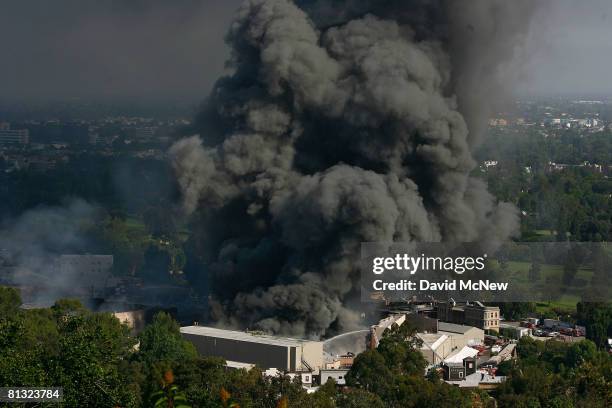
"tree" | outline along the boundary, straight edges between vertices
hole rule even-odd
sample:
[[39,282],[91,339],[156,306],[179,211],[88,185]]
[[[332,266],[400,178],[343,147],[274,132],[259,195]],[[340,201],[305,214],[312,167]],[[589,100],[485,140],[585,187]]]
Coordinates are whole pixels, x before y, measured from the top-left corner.
[[460,407],[471,407],[471,400],[469,394],[462,391],[443,382],[431,381],[424,378],[424,370],[426,363],[419,349],[422,341],[415,336],[416,330],[407,323],[401,326],[394,325],[384,333],[377,349],[365,351],[357,356],[351,369],[346,377],[347,385],[365,390],[378,396],[385,406],[396,407],[447,406]]
[[152,395],[153,406],[156,408],[191,408],[188,404],[186,396],[179,389],[174,383],[174,376],[173,371],[169,370],[164,373],[161,390]]
[[586,336],[596,344],[596,346],[602,348],[606,346],[607,340],[608,338],[612,337],[612,304],[608,303],[589,303],[581,302],[577,304],[577,317],[579,322],[586,327]]
[[383,401],[377,395],[362,389],[354,388],[356,389],[351,389],[342,394],[337,397],[336,404],[338,408],[383,408],[384,406]]
[[429,370],[426,376],[427,380],[435,384],[437,384],[441,381],[441,377],[440,374],[437,369],[434,368]]
[[17,289],[9,287],[4,287],[0,286],[0,318],[14,316],[17,312],[21,303],[21,299],[19,291]]
[[564,264],[563,269],[563,275],[562,280],[564,285],[571,285],[574,281],[574,279],[578,271],[578,265],[575,260],[573,256],[570,255]]
[[96,229],[92,233],[100,244],[102,250],[106,251],[114,255],[114,270],[117,275],[135,275],[137,271],[141,268],[144,262],[144,253],[149,244],[150,239],[143,229],[134,227],[128,224],[126,220],[119,218],[109,217],[100,222]]
[[180,333],[180,326],[171,316],[164,312],[160,312],[155,315],[151,324],[147,326],[143,332],[139,335],[140,345],[139,359],[147,364],[150,364],[157,361],[180,361],[197,357],[197,353],[193,345],[182,337]]
[[512,371],[513,366],[513,362],[511,360],[507,360],[500,363],[497,368],[496,375],[503,376],[508,376]]
[[423,343],[416,335],[416,328],[407,323],[400,326],[395,324],[389,329],[385,331],[377,349],[384,359],[386,364],[393,372],[406,375],[423,375],[427,363],[419,349]]
[[225,366],[225,362],[222,358],[210,357],[199,357],[199,358],[184,360],[174,364],[174,371],[176,379],[175,384],[183,390],[187,396],[190,403],[195,406],[200,407],[217,407],[217,396],[221,388],[225,385],[229,377],[228,372]]
[[51,308],[52,311],[56,317],[56,318],[60,318],[69,315],[81,314],[86,313],[86,309],[83,305],[80,300],[76,299],[58,299]]
[[96,313],[65,317],[58,322],[60,336],[59,355],[44,361],[52,383],[64,387],[65,405],[71,407],[92,406],[135,406],[139,399],[132,394],[126,384],[130,382],[119,370],[118,361],[128,359],[133,351],[134,339],[129,337],[129,329],[110,314]]
[[612,394],[612,358],[602,351],[597,351],[594,344],[590,341],[568,344],[556,341],[540,342],[523,336],[517,346],[519,358],[512,366],[498,368],[498,373],[502,370],[509,379],[497,389],[500,408],[514,407],[608,407]]
[[541,266],[539,262],[535,261],[531,264],[529,271],[528,277],[530,282],[536,282],[540,280],[541,272]]
[[346,376],[346,384],[352,386],[362,388],[368,391],[383,397],[388,394],[392,385],[392,380],[393,376],[386,364],[385,358],[376,350],[366,350],[355,358],[354,362],[350,370]]
[[314,407],[321,408],[336,408],[336,404],[337,390],[336,384],[334,380],[330,378],[326,383],[321,385],[315,393],[310,395],[310,405]]
[[536,311],[536,307],[535,303],[531,302],[504,302],[497,305],[500,307],[500,312],[505,318],[509,320],[513,320],[523,318]]
[[575,368],[579,366],[583,363],[589,361],[595,361],[597,354],[597,350],[596,346],[592,341],[588,340],[584,340],[573,344],[567,349],[565,360],[565,365],[571,368]]

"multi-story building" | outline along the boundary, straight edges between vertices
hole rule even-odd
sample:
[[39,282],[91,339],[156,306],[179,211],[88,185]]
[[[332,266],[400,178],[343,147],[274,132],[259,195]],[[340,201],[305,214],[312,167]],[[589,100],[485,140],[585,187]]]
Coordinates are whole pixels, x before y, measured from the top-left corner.
[[471,326],[479,327],[484,330],[492,330],[497,332],[499,331],[500,311],[499,307],[495,306],[486,306],[479,302],[474,302],[464,306],[465,314],[464,324]]
[[2,123],[0,126],[0,144],[28,144],[30,140],[29,137],[29,131],[26,129],[10,129],[10,125],[6,123]]
[[491,330],[499,333],[500,309],[496,306],[486,306],[479,302],[468,302],[459,304],[451,300],[447,302],[438,302],[436,305],[437,316],[439,320],[454,323],[477,327],[483,330]]
[[139,127],[134,130],[135,136],[137,138],[141,140],[151,140],[157,131],[157,127]]

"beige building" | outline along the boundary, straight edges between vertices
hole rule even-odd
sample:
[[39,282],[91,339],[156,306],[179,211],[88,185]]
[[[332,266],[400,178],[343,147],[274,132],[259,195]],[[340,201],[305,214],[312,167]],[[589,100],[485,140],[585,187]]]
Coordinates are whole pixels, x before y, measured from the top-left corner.
[[444,322],[438,322],[438,334],[443,334],[453,338],[453,351],[462,349],[463,347],[478,344],[484,344],[484,330],[476,327]]
[[436,304],[437,318],[441,321],[477,327],[483,330],[491,330],[499,333],[500,309],[496,306],[486,306],[479,302],[468,302],[459,304],[451,300],[447,302],[439,302]]
[[475,327],[443,322],[437,322],[437,332],[419,333],[416,335],[423,341],[421,352],[428,363],[434,365],[440,364],[446,359],[453,356],[467,346],[479,344],[483,344],[484,340],[484,330]]
[[144,330],[145,324],[145,309],[139,310],[133,310],[113,312],[112,313],[120,322],[127,325],[131,329],[133,333],[138,334]]
[[472,326],[478,327],[484,330],[491,330],[499,332],[500,310],[498,306],[485,306],[479,302],[475,302],[475,303],[464,306],[465,314],[465,319],[464,324]]
[[484,340],[484,330],[475,327],[443,322],[438,322],[432,318],[433,321],[437,322],[437,330],[429,332],[420,332],[416,334],[422,341],[421,352],[426,361],[432,365],[438,365],[448,358],[453,356],[467,346],[479,344],[483,344]]
[[453,337],[440,333],[418,333],[417,337],[422,340],[421,353],[427,362],[431,365],[440,365],[456,348],[453,344]]

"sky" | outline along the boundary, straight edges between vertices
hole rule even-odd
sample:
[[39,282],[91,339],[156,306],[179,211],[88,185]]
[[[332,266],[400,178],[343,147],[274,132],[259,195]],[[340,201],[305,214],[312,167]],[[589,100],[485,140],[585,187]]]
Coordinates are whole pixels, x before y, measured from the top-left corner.
[[208,92],[215,79],[223,72],[227,51],[223,38],[233,15],[240,2],[235,0],[0,0],[0,98],[43,99],[82,98],[86,99],[139,98],[200,98]]
[[527,55],[523,69],[522,81],[516,86],[521,93],[539,95],[579,95],[612,96],[612,0],[552,0],[549,6],[539,11],[534,20],[525,51]]
[[[223,73],[228,51],[223,39],[235,11],[240,4],[240,0],[0,0],[0,100],[35,100],[73,98],[93,99],[134,98],[199,100],[205,97],[215,80]],[[612,62],[612,2],[607,0],[554,0],[537,15],[523,53],[527,56],[516,89],[522,94],[571,95],[612,94],[612,83],[609,79]]]

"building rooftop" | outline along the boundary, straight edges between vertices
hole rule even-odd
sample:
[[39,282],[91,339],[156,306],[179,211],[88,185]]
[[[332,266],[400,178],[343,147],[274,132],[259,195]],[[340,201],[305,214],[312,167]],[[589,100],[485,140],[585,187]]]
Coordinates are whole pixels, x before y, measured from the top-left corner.
[[451,310],[463,311],[467,308],[490,309],[496,310],[500,308],[497,306],[488,306],[479,301],[469,302],[456,302],[452,300],[447,302],[445,301],[440,301],[439,304],[443,305],[448,304],[452,305]]
[[247,363],[232,361],[226,361],[226,367],[237,369],[244,369],[249,370],[256,366],[254,365],[256,364]]
[[379,328],[383,331],[392,327],[393,324],[397,324],[400,325],[404,322],[405,318],[405,314],[393,314],[379,321],[378,325],[376,326]]
[[180,332],[186,334],[198,335],[203,336],[228,339],[246,342],[259,343],[282,346],[289,347],[298,347],[306,343],[313,343],[317,341],[289,338],[278,337],[274,336],[237,331],[220,329],[211,327],[201,326],[187,326],[185,327],[181,327]]
[[506,376],[494,376],[482,371],[478,371],[474,373],[466,376],[464,380],[452,381],[445,381],[446,383],[459,386],[461,388],[467,387],[474,388],[480,385],[497,385],[502,383],[506,380]]
[[513,355],[513,353],[516,347],[516,343],[511,343],[506,346],[496,355],[491,357],[486,363],[487,364],[493,364],[497,365],[502,362],[511,359]]
[[327,369],[321,368],[320,371],[322,373],[348,373],[350,370],[350,368],[345,368],[331,369]]
[[448,364],[451,363],[461,363],[462,365],[464,358],[474,357],[478,354],[478,350],[475,349],[468,346],[464,346],[461,350],[445,359],[444,362]]
[[417,335],[423,342],[422,348],[436,350],[448,337],[447,335],[436,333],[418,333]]
[[442,331],[446,332],[464,334],[475,327],[471,326],[461,325],[452,323],[444,322],[439,322],[438,325],[438,331]]

